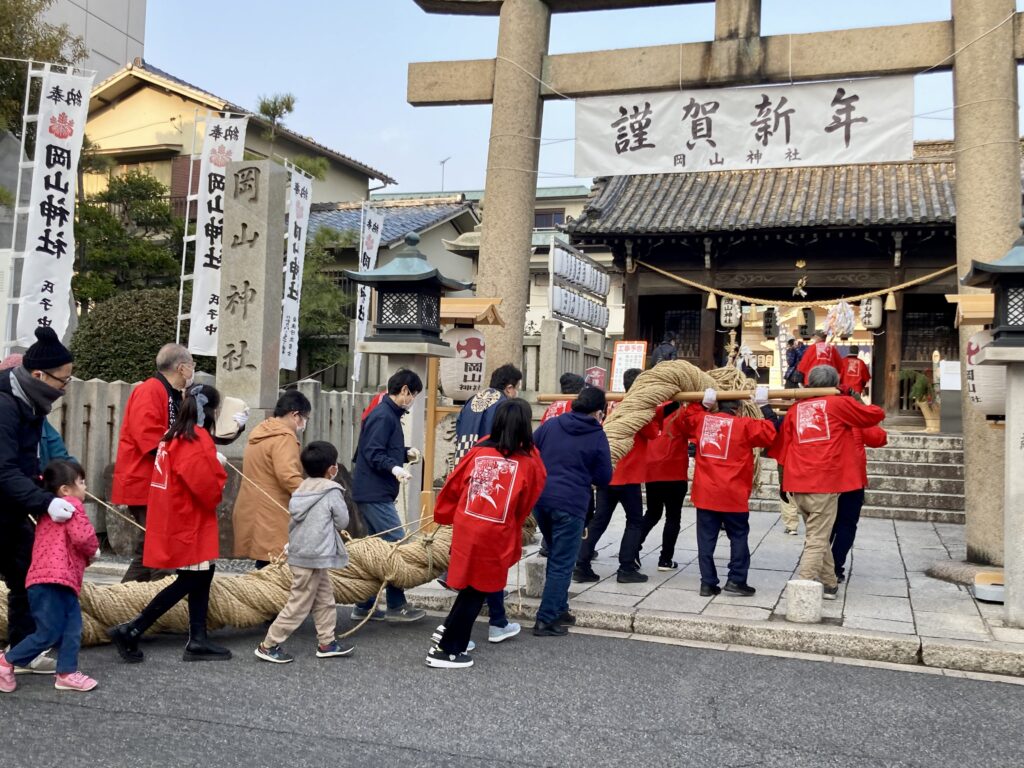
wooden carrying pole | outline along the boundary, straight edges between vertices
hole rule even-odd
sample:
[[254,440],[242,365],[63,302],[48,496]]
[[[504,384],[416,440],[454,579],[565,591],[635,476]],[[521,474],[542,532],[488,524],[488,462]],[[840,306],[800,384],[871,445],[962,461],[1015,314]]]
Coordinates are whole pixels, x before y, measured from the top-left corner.
[[[768,394],[769,400],[798,400],[840,394],[836,388],[804,388],[795,389],[769,390]],[[722,391],[716,393],[718,401],[753,399],[754,391],[743,390],[741,391]],[[705,396],[703,391],[679,392],[672,399],[679,402],[701,402]],[[575,400],[577,395],[557,394],[538,394],[537,401],[546,403],[565,400]],[[627,393],[609,392],[605,394],[607,401],[622,401]]]

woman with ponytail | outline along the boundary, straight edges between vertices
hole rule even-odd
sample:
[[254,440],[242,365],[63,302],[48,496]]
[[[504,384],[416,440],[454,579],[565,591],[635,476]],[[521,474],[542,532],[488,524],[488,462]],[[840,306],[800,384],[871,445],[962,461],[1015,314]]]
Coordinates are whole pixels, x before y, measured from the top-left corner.
[[125,662],[141,662],[145,658],[137,643],[143,633],[183,598],[187,596],[189,612],[189,638],[182,657],[186,661],[230,659],[231,651],[208,641],[206,624],[210,589],[214,573],[214,561],[219,555],[219,542],[217,510],[227,478],[212,436],[221,401],[219,392],[211,386],[199,384],[187,388],[176,419],[158,447],[148,497],[146,534],[143,563],[148,568],[177,570],[175,579],[153,599],[134,620],[109,629],[108,634]]

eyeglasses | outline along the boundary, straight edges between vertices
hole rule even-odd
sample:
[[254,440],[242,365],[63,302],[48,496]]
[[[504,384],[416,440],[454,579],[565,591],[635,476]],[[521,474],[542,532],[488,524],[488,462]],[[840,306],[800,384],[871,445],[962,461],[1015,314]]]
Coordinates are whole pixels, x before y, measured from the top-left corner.
[[56,376],[48,371],[42,371],[45,375],[56,381],[61,382],[61,384],[65,386],[73,380],[73,374],[66,377],[60,377]]

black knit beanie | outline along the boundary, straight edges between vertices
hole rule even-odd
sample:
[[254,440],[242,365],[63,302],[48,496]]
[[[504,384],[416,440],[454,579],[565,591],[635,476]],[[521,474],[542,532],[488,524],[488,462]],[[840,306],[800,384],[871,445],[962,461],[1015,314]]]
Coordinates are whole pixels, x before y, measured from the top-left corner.
[[66,364],[73,362],[73,355],[61,342],[53,328],[40,326],[35,329],[36,342],[24,353],[22,364],[27,370],[39,370],[48,371],[56,369]]

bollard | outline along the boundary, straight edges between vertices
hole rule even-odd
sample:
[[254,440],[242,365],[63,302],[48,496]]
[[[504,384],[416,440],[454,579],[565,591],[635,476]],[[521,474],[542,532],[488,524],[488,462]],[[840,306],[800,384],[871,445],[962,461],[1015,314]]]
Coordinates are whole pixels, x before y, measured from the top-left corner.
[[523,591],[526,596],[538,598],[542,596],[545,583],[547,562],[547,558],[538,557],[532,557],[523,561],[526,573],[525,586]]
[[816,623],[821,622],[823,597],[823,583],[811,580],[795,579],[787,582],[786,591],[787,606],[786,619],[791,622],[804,623]]

